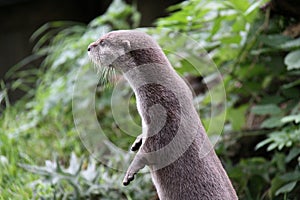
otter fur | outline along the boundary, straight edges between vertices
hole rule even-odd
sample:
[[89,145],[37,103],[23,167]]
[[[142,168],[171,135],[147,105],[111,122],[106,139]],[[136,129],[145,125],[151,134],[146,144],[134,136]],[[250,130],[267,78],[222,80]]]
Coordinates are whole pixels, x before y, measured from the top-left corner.
[[133,144],[131,149],[137,152],[124,177],[123,184],[127,185],[133,180],[136,173],[145,166],[149,166],[153,182],[157,191],[160,200],[234,200],[238,199],[235,191],[225,171],[212,146],[202,125],[197,112],[193,104],[192,92],[184,81],[176,72],[155,40],[145,33],[134,30],[123,30],[121,31],[114,31],[106,34],[96,41],[89,45],[88,52],[91,59],[100,67],[113,68],[121,72],[132,88],[135,94],[137,101],[137,108],[142,120],[142,133]]

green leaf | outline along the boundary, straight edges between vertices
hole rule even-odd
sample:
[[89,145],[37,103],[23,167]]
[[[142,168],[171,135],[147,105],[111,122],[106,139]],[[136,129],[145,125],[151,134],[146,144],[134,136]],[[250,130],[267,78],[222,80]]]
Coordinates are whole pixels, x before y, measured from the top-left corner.
[[272,143],[267,147],[267,151],[271,151],[275,149],[277,146],[278,148],[278,144],[276,143]]
[[297,80],[292,82],[282,85],[282,89],[289,89],[296,86],[300,85],[300,79]]
[[269,118],[262,122],[264,123],[261,124],[261,128],[272,128],[281,127],[282,125],[281,117],[273,117]]
[[291,182],[281,187],[277,190],[275,194],[276,196],[282,193],[287,193],[292,191],[295,187],[297,183],[297,181],[292,181],[294,182]]
[[221,26],[222,18],[218,18],[214,20],[214,24],[211,30],[211,34],[210,38],[216,34],[219,30]]
[[[288,51],[289,50],[293,50],[300,47],[300,38],[299,38],[292,40],[289,39],[285,36],[277,35],[273,35],[271,36],[262,36],[260,39],[260,41],[264,43],[269,46],[269,47],[256,50],[252,50],[251,53],[254,55],[265,54],[263,53],[274,52],[280,50]],[[270,46],[272,48],[269,48]]]
[[86,170],[82,170],[81,172],[81,176],[87,180],[93,182],[94,182],[99,174],[99,172],[97,170],[96,165],[96,161],[92,159],[91,159]]
[[251,110],[251,111],[253,114],[262,115],[268,115],[266,114],[274,115],[278,114],[282,111],[281,110],[277,105],[273,104],[267,104],[265,105],[261,105],[253,106]]
[[268,138],[262,141],[256,145],[255,150],[256,150],[262,147],[271,142],[272,142],[272,139],[270,138]]
[[250,6],[249,7],[245,12],[244,15],[246,16],[252,13],[254,13],[252,12],[259,8],[259,6],[262,4],[260,3],[262,2],[258,1],[254,3]]
[[0,105],[1,103],[4,99],[6,95],[6,91],[4,90],[5,91],[0,91]]
[[295,170],[295,171],[290,172],[283,174],[285,175],[280,176],[281,179],[286,182],[299,181],[300,181],[300,172],[299,170]]
[[287,42],[291,40],[291,38],[287,36],[285,36],[281,34],[274,34],[272,35],[263,35],[259,37],[259,40],[264,44],[268,46],[276,48],[276,47],[286,43]]
[[300,47],[300,38],[296,38],[298,39],[290,40],[282,44],[277,47],[278,49],[287,50],[291,49],[298,48]]
[[232,31],[235,32],[241,33],[239,32],[242,31],[245,29],[246,21],[243,17],[238,17],[235,21],[233,25],[232,26]]
[[286,162],[288,163],[300,154],[300,148],[295,147],[291,149],[289,153],[285,159]]
[[278,95],[270,95],[263,97],[263,99],[261,100],[261,104],[278,104],[282,102],[283,100],[284,102],[284,98],[282,96]]
[[286,123],[293,122],[298,123],[296,124],[300,123],[300,114],[296,115],[290,115],[282,118],[281,121],[282,123]]
[[245,106],[241,106],[238,108],[232,109],[228,109],[228,114],[227,116],[232,126],[233,130],[239,130],[244,126],[246,121],[245,115],[247,108],[248,110],[248,105],[243,105]]
[[65,170],[64,171],[73,175],[77,175],[80,171],[81,167],[82,167],[83,159],[77,158],[76,154],[73,151],[71,154],[69,167]]
[[274,177],[271,182],[270,192],[272,196],[274,196],[276,191],[284,184],[284,181],[280,178],[281,177],[277,175],[277,176]]
[[300,67],[300,50],[296,50],[291,52],[285,57],[284,62],[287,66],[287,69],[290,70],[295,69],[299,69]]
[[230,2],[235,9],[238,10],[242,11],[243,12],[247,10],[249,5],[249,1],[247,0],[231,0],[227,1]]

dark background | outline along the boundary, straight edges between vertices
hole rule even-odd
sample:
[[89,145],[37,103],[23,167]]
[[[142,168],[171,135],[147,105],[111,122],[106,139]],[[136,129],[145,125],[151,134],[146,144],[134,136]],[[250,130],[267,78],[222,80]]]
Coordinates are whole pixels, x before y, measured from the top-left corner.
[[[3,79],[8,69],[30,54],[32,49],[33,44],[28,41],[34,31],[47,22],[58,20],[65,20],[82,22],[86,23],[105,12],[112,0],[0,0],[0,79]],[[142,15],[141,26],[151,26],[155,19],[166,15],[166,8],[171,5],[179,2],[182,0],[166,0],[162,1],[146,0],[136,0],[138,8]],[[127,0],[127,4],[133,1]]]

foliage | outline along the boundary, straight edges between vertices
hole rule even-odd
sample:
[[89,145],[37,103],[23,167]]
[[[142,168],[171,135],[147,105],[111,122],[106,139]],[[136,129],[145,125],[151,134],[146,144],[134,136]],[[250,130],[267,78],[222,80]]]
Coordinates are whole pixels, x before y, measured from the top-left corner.
[[[215,70],[211,70],[214,64],[207,60],[207,56],[212,59],[222,75],[227,97],[226,107],[220,105],[224,104],[224,96],[219,96],[220,84],[212,86],[209,91],[200,93],[194,101],[200,103],[198,107],[205,127],[209,127],[210,120],[217,121],[226,116],[223,134],[216,148],[241,199],[299,199],[300,181],[300,103],[299,58],[300,39],[281,34],[285,28],[294,23],[294,19],[270,15],[270,11],[263,12],[258,8],[267,1],[241,0],[191,0],[169,7],[170,16],[156,20],[156,27],[143,29],[155,37],[166,53],[170,61],[181,75],[200,76],[188,61],[192,60],[203,69],[204,83],[209,83],[208,79],[215,77]],[[85,91],[92,90],[97,80],[90,78],[96,72],[89,70],[90,64],[87,59],[86,46],[103,34],[114,29],[137,28],[140,17],[134,6],[125,5],[121,0],[115,0],[105,14],[95,19],[87,25],[70,22],[50,22],[43,26],[31,38],[37,41],[32,55],[13,68],[7,75],[15,80],[10,83],[1,83],[0,101],[6,105],[0,118],[0,140],[0,188],[1,198],[8,199],[50,198],[54,195],[65,195],[69,198],[77,195],[83,198],[93,195],[99,195],[104,199],[141,199],[150,199],[153,195],[153,189],[150,185],[149,177],[138,177],[131,189],[123,188],[118,185],[121,181],[117,173],[99,164],[95,165],[87,159],[78,159],[72,152],[85,158],[89,154],[83,146],[75,129],[72,114],[72,93],[77,76],[86,76],[82,95],[86,95]],[[98,119],[110,140],[123,149],[127,149],[133,138],[123,134],[113,119],[110,106],[111,88],[104,88],[98,84],[95,105]],[[26,96],[15,104],[10,106],[7,93],[17,88],[26,91]],[[39,68],[31,69],[21,68],[26,65],[33,65],[40,59],[44,60]],[[90,98],[80,104],[83,110],[94,104]],[[121,155],[114,155],[111,162],[118,165],[120,160],[124,160]],[[138,120],[133,98],[130,107],[134,118]],[[38,167],[45,161],[57,154],[57,161],[47,161],[46,166]],[[83,174],[99,174],[94,182]],[[212,138],[222,127],[216,127],[208,134]],[[24,168],[36,174],[29,174],[17,167],[21,163]],[[209,109],[212,105],[221,108],[214,113]],[[65,169],[61,163],[67,163],[70,154],[69,168]],[[211,102],[211,95],[216,95],[217,101]],[[124,96],[130,95],[130,91],[124,91]],[[201,44],[195,48],[195,41]],[[95,190],[89,190],[93,184]]]
[[[251,199],[274,198],[279,199],[286,198],[295,199],[299,193],[299,157],[300,153],[299,116],[300,111],[299,96],[299,62],[298,55],[300,46],[299,39],[280,34],[285,28],[294,22],[283,17],[276,17],[270,18],[270,12],[259,13],[259,8],[264,2],[257,2],[245,0],[241,1],[230,0],[226,1],[196,1],[183,2],[170,8],[171,11],[176,10],[169,17],[160,19],[157,23],[158,27],[170,27],[174,32],[179,31],[186,33],[201,43],[215,62],[222,73],[227,95],[227,123],[223,139],[230,137],[229,139],[220,141],[217,150],[227,162],[226,166],[230,176],[234,181],[241,199]],[[247,145],[239,147],[238,143],[246,143]],[[256,144],[256,150],[252,147]],[[235,160],[234,164],[229,160]],[[260,149],[264,148],[267,152]],[[244,158],[246,154],[248,158]]]
[[25,169],[41,176],[41,178],[30,184],[34,191],[34,198],[37,199],[43,198],[44,199],[126,199],[145,199],[154,194],[150,184],[150,177],[149,173],[144,175],[143,179],[139,179],[128,187],[122,187],[122,177],[116,172],[102,165],[96,165],[96,161],[90,156],[89,163],[82,158],[79,158],[72,152],[70,159],[68,168],[64,168],[57,157],[55,161],[46,160],[45,166],[37,166],[22,164],[20,166]]
[[[66,160],[72,152],[83,156],[89,153],[84,146],[74,125],[72,110],[72,93],[77,75],[81,71],[91,74],[95,74],[95,70],[89,70],[90,64],[86,54],[87,45],[97,39],[100,35],[113,29],[133,28],[139,23],[139,14],[133,6],[128,5],[121,1],[115,0],[105,14],[95,19],[88,25],[71,22],[60,21],[47,23],[33,34],[32,40],[37,40],[33,54],[15,66],[7,73],[7,77],[13,80],[12,84],[1,85],[3,89],[0,95],[6,106],[0,120],[1,125],[0,132],[5,134],[0,134],[1,139],[0,146],[1,163],[0,178],[0,191],[2,199],[28,199],[38,194],[40,198],[50,198],[52,193],[62,194],[55,190],[59,187],[60,182],[50,184],[39,179],[38,184],[32,185],[36,194],[33,194],[29,183],[37,179],[37,176],[28,173],[18,167],[20,163],[28,169],[39,169],[38,165],[56,155],[61,162],[67,162]],[[102,173],[99,185],[107,188],[102,190],[104,198],[108,198],[112,195],[123,195],[122,198],[131,199],[138,194],[152,196],[153,187],[146,188],[144,194],[140,194],[141,189],[134,186],[124,194],[110,191],[115,190],[116,184],[121,183],[121,176],[116,173],[106,173]],[[102,127],[113,141],[119,141],[119,135],[112,133],[111,127],[113,123],[113,119],[109,110],[111,89],[99,87],[99,91],[96,95],[103,98],[97,98],[96,108],[99,118],[106,116]],[[17,88],[25,91],[26,95],[14,105],[10,106],[7,93]],[[128,137],[118,144],[127,148],[134,138]],[[86,85],[97,85],[97,79],[87,79]],[[42,59],[43,61],[40,66],[33,69],[26,68],[37,63]],[[150,179],[137,178],[137,184],[144,181],[150,183]],[[93,99],[87,99],[82,109],[90,105]],[[117,154],[113,160],[114,165],[118,165],[120,161]],[[103,170],[105,166],[99,166],[99,170]],[[86,187],[79,185],[85,191]],[[64,183],[67,188],[71,186]]]

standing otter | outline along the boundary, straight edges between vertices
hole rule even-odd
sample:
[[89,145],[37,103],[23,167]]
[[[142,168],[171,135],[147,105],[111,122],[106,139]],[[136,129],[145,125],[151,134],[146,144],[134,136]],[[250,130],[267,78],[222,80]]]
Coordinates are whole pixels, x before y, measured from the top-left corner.
[[138,111],[142,119],[142,135],[137,138],[131,149],[138,152],[130,165],[123,180],[123,184],[127,185],[134,179],[134,175],[147,164],[150,169],[152,178],[160,200],[234,200],[238,198],[227,175],[213,149],[199,118],[198,114],[192,102],[192,94],[189,88],[183,80],[175,71],[159,46],[149,35],[138,31],[125,30],[123,31],[114,31],[105,35],[95,42],[89,45],[88,50],[89,56],[96,64],[109,69],[115,69],[121,71],[136,95]]

